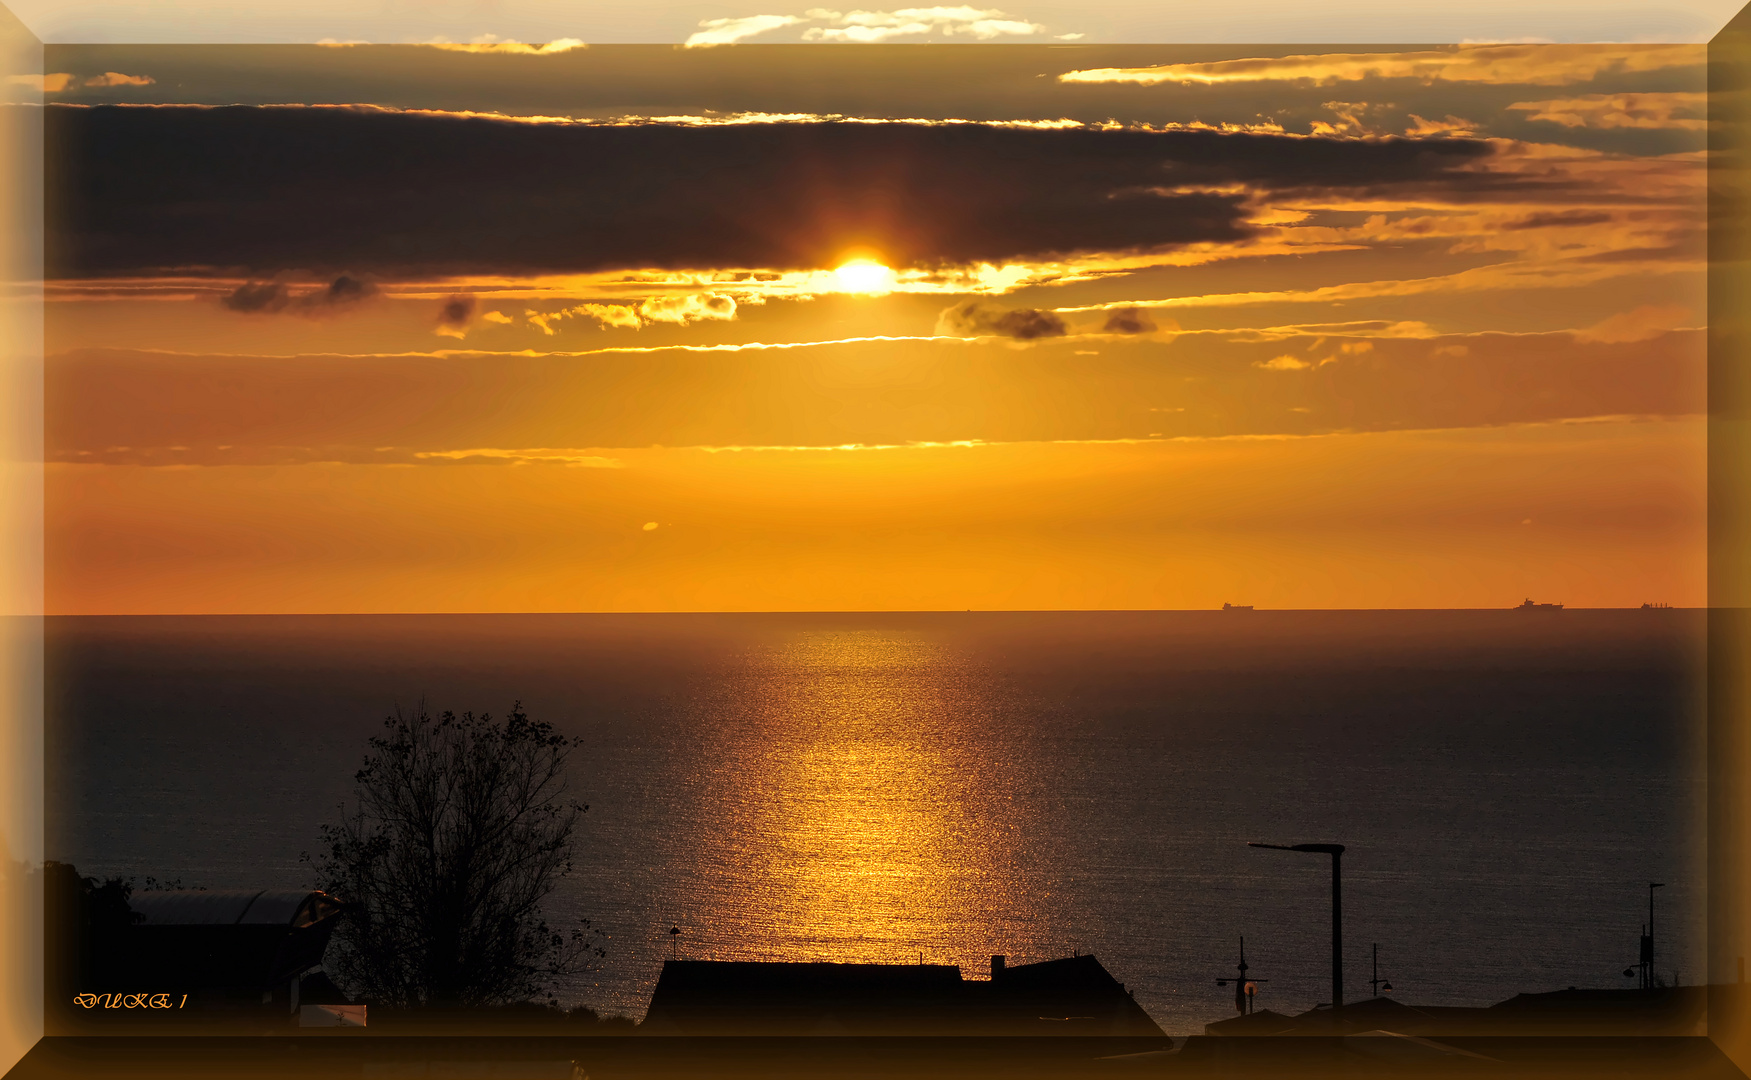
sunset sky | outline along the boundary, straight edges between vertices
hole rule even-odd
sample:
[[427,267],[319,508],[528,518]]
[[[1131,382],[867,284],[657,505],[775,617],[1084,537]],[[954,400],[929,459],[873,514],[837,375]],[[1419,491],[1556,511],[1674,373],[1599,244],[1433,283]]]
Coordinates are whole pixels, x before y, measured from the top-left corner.
[[52,613],[991,609],[1267,607],[1509,607],[1527,596],[1579,606],[1705,603],[1703,45],[1255,46],[961,45],[982,36],[971,17],[934,45],[760,44],[763,32],[840,42],[882,25],[840,16],[702,27],[731,45],[55,46],[48,47],[48,604]]

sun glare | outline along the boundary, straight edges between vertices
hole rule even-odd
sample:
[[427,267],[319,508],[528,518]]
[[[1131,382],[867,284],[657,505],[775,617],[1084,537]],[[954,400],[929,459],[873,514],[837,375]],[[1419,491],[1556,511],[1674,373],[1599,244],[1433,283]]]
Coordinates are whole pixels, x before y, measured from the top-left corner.
[[833,272],[840,290],[849,293],[877,294],[891,292],[896,284],[894,272],[890,268],[867,259],[856,259],[843,264]]

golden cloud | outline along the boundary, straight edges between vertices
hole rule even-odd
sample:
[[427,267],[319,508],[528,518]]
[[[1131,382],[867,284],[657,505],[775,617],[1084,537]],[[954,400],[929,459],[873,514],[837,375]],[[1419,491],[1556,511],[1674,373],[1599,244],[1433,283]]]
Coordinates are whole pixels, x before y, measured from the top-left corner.
[[981,41],[1003,36],[1034,36],[1047,31],[1042,25],[1010,17],[998,9],[978,9],[964,5],[953,7],[908,8],[891,11],[855,11],[843,13],[822,9],[811,9],[806,13],[809,19],[829,22],[833,25],[812,27],[802,35],[809,41],[872,43],[899,37],[920,36],[940,31],[944,37],[967,36]]
[[695,293],[652,297],[636,303],[612,304],[589,302],[553,312],[542,312],[535,309],[526,310],[525,316],[529,322],[550,336],[556,333],[554,324],[566,319],[580,316],[592,319],[603,329],[613,328],[636,329],[653,322],[685,325],[700,321],[734,321],[737,311],[737,301],[733,296],[718,292]]
[[[857,291],[837,270],[780,271],[764,269],[730,268],[695,271],[646,270],[575,274],[490,275],[399,281],[382,289],[391,300],[437,300],[463,289],[487,301],[544,301],[571,305],[588,297],[596,305],[634,308],[655,292],[712,292],[731,297],[737,304],[760,304],[770,300],[804,300]],[[1165,252],[1129,253],[1090,253],[1065,259],[893,269],[883,284],[883,292],[940,295],[999,295],[1029,287],[1087,282],[1158,267],[1190,267],[1236,259],[1355,250],[1366,244],[1335,240],[1344,230],[1328,229],[1261,230],[1238,242],[1198,242]],[[58,279],[46,283],[46,299],[56,302],[114,299],[183,300],[221,295],[244,283],[239,278],[168,276]],[[1307,211],[1263,205],[1248,216],[1254,225],[1292,224],[1307,217]],[[586,302],[576,314],[594,318],[610,312],[591,310]],[[568,312],[536,312],[544,319],[565,318]]]
[[[488,34],[472,39],[467,43],[453,43],[441,38],[422,43],[426,46],[442,50],[471,53],[528,55],[556,55],[588,47],[584,40],[573,38],[561,38],[539,45],[525,43],[499,38],[495,35]],[[326,42],[322,44],[348,44]]]
[[738,18],[721,18],[704,20],[699,23],[702,29],[688,37],[684,43],[684,48],[695,48],[731,44],[743,39],[799,23],[802,19],[795,16],[765,15],[755,15]]
[[662,322],[684,325],[697,321],[730,321],[735,319],[737,308],[736,300],[728,295],[717,293],[703,293],[676,297],[660,297],[644,301],[639,305],[637,315],[646,323]]
[[1417,138],[1448,137],[1473,137],[1477,134],[1480,124],[1448,114],[1443,120],[1429,120],[1412,112],[1409,118],[1416,123],[1405,131],[1406,136]]
[[1358,224],[1340,227],[1309,226],[1296,231],[1312,234],[1307,238],[1369,247],[1424,241],[1448,241],[1447,254],[1504,252],[1526,261],[1572,262],[1594,259],[1673,259],[1690,262],[1701,254],[1701,206],[1615,204],[1614,197],[1576,199],[1565,209],[1535,205],[1490,207],[1444,213],[1372,214]]
[[152,76],[132,75],[111,71],[103,74],[82,79],[71,73],[63,72],[45,74],[41,76],[14,76],[8,81],[21,81],[35,84],[40,77],[40,89],[46,93],[59,93],[67,91],[76,85],[89,88],[137,87],[153,85],[156,81]]
[[1413,320],[1352,320],[1352,321],[1249,328],[1224,328],[1184,331],[1190,335],[1203,335],[1219,337],[1238,342],[1274,342],[1296,337],[1317,336],[1311,348],[1317,348],[1329,337],[1397,339],[1418,339],[1438,337],[1439,333],[1425,322]]
[[1336,119],[1332,122],[1315,120],[1310,122],[1310,133],[1316,136],[1334,137],[1356,137],[1379,134],[1363,117],[1367,112],[1381,110],[1386,107],[1380,104],[1336,101],[1322,103],[1323,108],[1331,111]]
[[153,77],[141,75],[129,75],[111,71],[100,75],[83,80],[82,86],[98,88],[130,86],[135,87],[151,85],[156,81]]
[[573,313],[595,319],[602,328],[616,328],[639,329],[643,324],[635,307],[627,305],[586,303],[571,309]]
[[551,337],[558,331],[553,329],[552,324],[564,318],[568,312],[543,313],[534,309],[527,309],[524,314],[530,324],[535,326]]
[[1626,258],[1612,261],[1559,260],[1506,262],[1432,277],[1353,282],[1304,290],[1280,290],[1207,294],[1053,309],[1061,314],[1129,307],[1152,309],[1176,307],[1222,307],[1288,303],[1328,303],[1377,298],[1498,290],[1571,288],[1632,275],[1700,270],[1707,264],[1701,260],[1689,261],[1652,258],[1639,260]]
[[1510,110],[1531,112],[1530,120],[1556,123],[1569,128],[1640,128],[1694,130],[1706,130],[1707,94],[1702,92],[1650,92],[1646,93],[1596,94],[1550,100],[1519,102],[1505,106]]
[[1269,81],[1309,81],[1319,85],[1375,79],[1413,78],[1427,85],[1442,81],[1504,84],[1563,85],[1588,81],[1604,73],[1623,74],[1699,65],[1706,61],[1706,45],[1548,44],[1515,44],[1482,46],[1459,46],[1448,49],[1408,52],[1307,54],[1135,68],[1105,68],[1069,71],[1057,77],[1067,83],[1203,84],[1210,85]]

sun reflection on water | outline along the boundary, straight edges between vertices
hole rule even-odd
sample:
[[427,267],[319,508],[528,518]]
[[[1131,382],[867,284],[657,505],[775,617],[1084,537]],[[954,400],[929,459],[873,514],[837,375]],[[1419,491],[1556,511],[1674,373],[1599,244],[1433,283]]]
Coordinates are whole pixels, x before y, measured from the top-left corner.
[[1017,824],[1000,768],[1001,747],[993,745],[992,704],[981,696],[986,681],[968,677],[965,658],[931,640],[862,631],[805,633],[750,660],[760,690],[746,712],[723,723],[712,749],[708,797],[716,820],[699,851],[703,896],[715,909],[698,913],[710,927],[699,941],[708,958],[858,961],[979,963],[1001,947],[1001,925],[1032,921],[1011,854]]

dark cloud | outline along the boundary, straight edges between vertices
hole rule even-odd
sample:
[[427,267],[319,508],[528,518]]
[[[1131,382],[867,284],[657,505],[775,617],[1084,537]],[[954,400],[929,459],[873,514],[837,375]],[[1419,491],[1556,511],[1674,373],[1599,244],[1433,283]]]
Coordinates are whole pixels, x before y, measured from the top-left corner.
[[[485,56],[395,45],[328,48],[285,46],[250,50],[247,67],[239,69],[237,49],[166,45],[56,44],[54,66],[65,72],[150,71],[159,81],[147,87],[69,88],[81,102],[149,102],[222,105],[243,101],[378,105],[528,116],[723,115],[743,112],[1002,121],[1067,118],[1090,124],[1169,125],[1198,120],[1214,125],[1259,123],[1267,117],[1292,132],[1308,132],[1313,121],[1330,122],[1334,89],[1315,80],[1228,83],[1214,86],[1150,87],[1117,83],[1060,83],[1055,76],[1072,69],[1150,66],[1308,53],[1308,46],[1079,45],[1071,49],[1018,43],[984,51],[891,43],[873,51],[809,50],[786,45],[696,49],[611,44],[540,57]],[[1482,123],[1485,134],[1644,156],[1702,150],[1704,132],[1663,129],[1560,127],[1506,106],[1553,95],[1550,87],[1402,79],[1391,82],[1390,101],[1369,116],[1380,130],[1401,131],[1413,124],[1409,114],[1438,118],[1452,112]],[[1704,66],[1656,72],[1602,71],[1587,89],[1599,94],[1702,90]],[[1378,100],[1385,84],[1368,81],[1339,96]]]
[[311,301],[316,304],[329,306],[350,303],[364,298],[374,293],[374,288],[366,282],[346,275],[341,275],[332,282],[327,289],[315,295],[317,299]]
[[1143,310],[1136,308],[1124,308],[1111,311],[1103,326],[1103,331],[1107,333],[1128,334],[1151,333],[1159,327]]
[[634,267],[828,267],[852,248],[874,249],[895,264],[930,265],[1243,239],[1248,190],[1338,190],[1406,196],[1435,189],[1462,196],[1550,182],[1471,169],[1493,151],[1478,140],[1335,140],[1203,131],[1043,130],[976,125],[818,123],[693,127],[666,125],[593,127],[335,108],[52,107],[47,110],[51,276],[76,277],[204,267],[267,278],[286,272],[404,274],[577,272]]
[[459,294],[447,298],[440,307],[438,318],[438,327],[459,330],[467,327],[474,313],[476,306],[475,297]]
[[258,283],[250,282],[240,286],[222,300],[223,305],[230,310],[244,313],[275,312],[283,310],[289,299],[287,288],[281,283]]
[[344,273],[325,286],[313,290],[295,294],[284,282],[244,283],[220,301],[227,309],[243,313],[277,313],[289,311],[302,314],[322,314],[349,306],[374,294],[375,286]]
[[1567,211],[1565,212],[1541,212],[1532,214],[1525,218],[1502,226],[1506,230],[1522,230],[1556,226],[1582,226],[1609,222],[1614,219],[1610,213],[1595,211]]
[[951,335],[970,336],[995,335],[1024,340],[1063,336],[1068,332],[1063,318],[1051,312],[1037,309],[1004,309],[977,299],[959,303],[943,311],[938,319],[938,330]]

